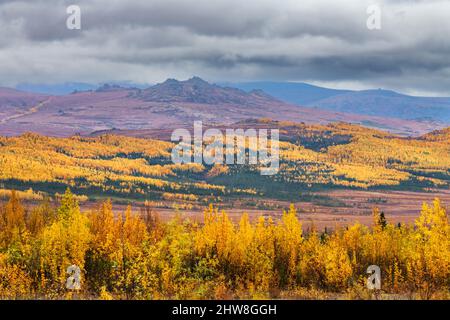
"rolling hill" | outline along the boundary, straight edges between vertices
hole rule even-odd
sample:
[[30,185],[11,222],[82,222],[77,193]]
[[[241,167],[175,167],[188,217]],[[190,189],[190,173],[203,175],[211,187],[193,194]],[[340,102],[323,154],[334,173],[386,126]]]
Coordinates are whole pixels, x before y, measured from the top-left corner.
[[47,96],[43,94],[25,92],[13,89],[0,87],[0,123],[9,117],[10,117],[25,111],[31,108],[35,105],[44,100],[47,99]]
[[[450,185],[450,141],[425,137],[417,138],[404,138],[384,132],[348,124],[312,125],[266,120],[255,120],[234,124],[238,128],[280,128],[280,171],[274,176],[261,176],[257,166],[243,165],[214,166],[198,164],[173,164],[170,155],[173,143],[158,140],[105,134],[94,137],[53,138],[35,134],[26,134],[16,137],[0,137],[0,188],[37,191],[49,193],[63,192],[68,185],[78,193],[93,196],[102,194],[117,197],[162,200],[168,197],[191,198],[201,202],[214,201],[221,198],[241,198],[250,197],[285,199],[296,199],[300,194],[315,191],[335,189],[386,190],[426,190],[431,188],[448,189]],[[433,137],[443,137],[449,129],[433,133]]]
[[[0,93],[0,109],[2,113],[0,119],[0,135],[17,135],[28,131],[55,136],[70,136],[77,133],[87,135],[95,131],[116,129],[125,130],[163,129],[192,126],[194,121],[200,120],[207,124],[230,124],[247,119],[268,118],[281,121],[288,120],[299,122],[324,124],[339,121],[360,124],[370,127],[378,128],[405,135],[419,135],[445,126],[435,121],[419,121],[377,116],[369,116],[300,106],[284,102],[273,97],[261,90],[246,91],[235,88],[211,84],[197,77],[184,81],[169,79],[164,82],[144,89],[124,87],[116,84],[104,85],[96,90],[83,91],[61,96],[36,94],[7,89]],[[14,104],[10,98],[10,91],[14,93]]]
[[248,83],[232,83],[233,86],[247,91],[251,90],[260,89],[279,99],[291,103],[311,107],[316,107],[326,110],[363,115],[387,117],[409,120],[430,121],[435,121],[450,125],[450,97],[419,97],[402,94],[392,91],[379,89],[358,91],[329,89],[304,83],[284,82],[250,82]]

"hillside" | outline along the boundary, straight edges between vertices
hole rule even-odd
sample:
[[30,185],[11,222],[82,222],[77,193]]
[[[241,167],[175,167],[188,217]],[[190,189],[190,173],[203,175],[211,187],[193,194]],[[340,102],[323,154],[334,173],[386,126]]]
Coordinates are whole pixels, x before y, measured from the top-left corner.
[[200,202],[216,201],[222,197],[252,197],[294,199],[302,192],[345,188],[401,190],[422,190],[430,188],[450,188],[450,139],[444,139],[402,138],[379,131],[342,123],[324,126],[299,124],[288,122],[275,122],[266,120],[246,123],[252,127],[279,127],[281,136],[281,155],[280,172],[273,176],[260,176],[257,166],[233,166],[173,165],[170,157],[171,143],[156,140],[108,135],[93,137],[50,138],[35,134],[25,134],[18,137],[0,138],[0,182],[3,188],[25,190],[30,189],[50,193],[61,192],[69,185],[77,192],[90,196],[103,194],[121,197],[159,200],[172,197]]
[[[105,85],[95,90],[80,92],[59,96],[46,96],[23,93],[24,97],[30,95],[38,98],[16,108],[0,117],[0,135],[17,135],[29,131],[52,136],[70,136],[78,133],[88,135],[95,131],[117,129],[124,130],[173,129],[187,126],[191,127],[196,119],[210,125],[227,125],[251,118],[269,118],[281,121],[287,120],[312,124],[324,124],[341,121],[363,125],[405,135],[416,136],[442,127],[442,125],[431,121],[420,121],[345,113],[295,105],[281,101],[260,90],[255,90],[248,92],[239,89],[214,85],[195,77],[185,81],[170,79],[160,84],[144,89],[124,87],[119,85]],[[0,105],[0,110],[6,110],[8,105]]]
[[26,107],[31,106],[47,98],[47,96],[43,94],[25,92],[23,91],[7,88],[0,87],[0,105],[7,107],[13,107],[22,108]]
[[8,88],[0,88],[0,126],[5,123],[12,119],[16,116],[28,110],[38,103],[47,99],[47,96],[42,94],[30,93]]
[[277,103],[276,99],[259,91],[252,91],[248,93],[244,91],[235,88],[218,86],[207,82],[198,77],[194,77],[186,81],[180,81],[173,79],[169,79],[164,82],[138,92],[136,96],[145,101],[164,102],[180,102],[206,104],[235,104],[245,106],[258,105],[268,103]]
[[446,142],[450,141],[450,127],[440,130],[436,130],[429,133],[421,137],[422,139],[430,141],[441,141],[443,142],[448,141]]

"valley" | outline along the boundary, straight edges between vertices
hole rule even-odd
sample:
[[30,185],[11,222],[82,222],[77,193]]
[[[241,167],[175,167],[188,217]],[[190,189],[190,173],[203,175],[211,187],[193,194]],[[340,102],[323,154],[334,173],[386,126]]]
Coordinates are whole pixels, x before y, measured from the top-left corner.
[[[323,192],[314,195],[313,200],[293,202],[299,218],[302,222],[302,227],[305,232],[314,231],[333,230],[348,227],[358,222],[364,225],[371,226],[373,222],[372,209],[376,207],[385,214],[387,221],[395,225],[402,224],[411,225],[419,216],[421,207],[424,202],[429,203],[439,197],[447,210],[450,210],[450,191],[434,189],[427,192],[392,191],[368,191],[350,190]],[[288,209],[291,202],[272,199],[238,199],[234,201],[228,201],[217,205],[220,210],[225,210],[232,221],[238,223],[243,214],[247,214],[251,222],[257,222],[260,217],[271,218],[275,221],[279,221],[282,216],[282,211]],[[182,219],[186,219],[202,224],[204,219],[203,212],[206,206],[201,205],[185,206],[169,201],[148,202],[132,201],[132,206],[137,212],[147,206],[164,221],[169,222],[179,215]],[[82,210],[87,211],[95,209],[98,205],[99,201],[107,198],[100,198],[94,200],[79,202]],[[112,205],[115,212],[125,212],[128,203],[115,200]],[[28,206],[34,206],[36,201],[28,201]]]
[[[333,228],[359,222],[370,225],[372,208],[379,207],[393,223],[413,221],[422,202],[439,198],[446,204],[450,203],[450,132],[443,122],[380,117],[376,114],[369,115],[350,113],[294,105],[275,98],[258,89],[236,88],[211,84],[197,77],[184,81],[172,79],[147,88],[124,87],[106,84],[96,89],[55,96],[4,89],[0,90],[0,179],[0,198],[7,199],[12,189],[17,190],[20,197],[31,205],[48,197],[56,202],[68,187],[76,194],[82,208],[93,208],[100,201],[111,198],[115,208],[122,210],[130,203],[136,207],[149,206],[168,221],[178,213],[195,220],[200,220],[205,207],[211,203],[227,210],[231,219],[237,222],[245,211],[253,220],[262,215],[278,219],[282,211],[293,203],[304,221],[303,228]],[[174,145],[170,140],[173,130],[182,128],[192,132],[193,122],[201,120],[205,129],[217,129],[223,132],[227,129],[278,129],[280,133],[280,170],[275,176],[260,176],[258,165],[237,165],[173,164],[170,154]],[[315,100],[342,99],[356,93],[349,91],[328,90],[302,85],[302,94],[312,92],[310,101],[304,100],[306,105],[313,105]],[[401,96],[380,91],[372,94],[383,94],[399,100]],[[291,91],[299,86],[293,84],[285,88]],[[370,93],[357,93],[362,98]]]
[[[26,297],[59,298],[65,295],[66,266],[74,264],[84,266],[86,280],[81,298],[133,299],[202,298],[315,298],[358,297],[357,288],[350,280],[362,276],[375,257],[392,282],[386,286],[389,295],[406,296],[416,278],[416,270],[421,270],[425,283],[429,283],[429,265],[436,265],[433,291],[415,289],[416,296],[440,298],[448,291],[446,267],[448,248],[448,214],[450,206],[450,129],[444,101],[417,100],[384,92],[346,92],[315,89],[305,106],[284,101],[257,89],[245,90],[212,84],[195,77],[185,81],[170,79],[151,87],[135,88],[107,84],[97,88],[60,95],[28,93],[10,89],[0,89],[0,281],[0,297]],[[279,170],[273,175],[261,175],[261,163],[232,164],[174,163],[171,156],[175,143],[170,140],[175,129],[182,129],[194,136],[194,121],[202,121],[204,130],[279,130]],[[294,279],[303,292],[290,289],[289,279]],[[247,140],[244,154],[255,150]],[[438,228],[429,226],[429,220],[439,221]],[[426,241],[421,240],[424,233],[434,235]],[[412,119],[408,115],[407,99],[411,105]],[[237,149],[224,150],[237,157]],[[287,277],[285,266],[292,266],[291,272]],[[418,253],[437,252],[433,256]],[[205,150],[209,142],[202,139]],[[378,102],[376,111],[371,103]],[[311,283],[321,291],[311,289]]]

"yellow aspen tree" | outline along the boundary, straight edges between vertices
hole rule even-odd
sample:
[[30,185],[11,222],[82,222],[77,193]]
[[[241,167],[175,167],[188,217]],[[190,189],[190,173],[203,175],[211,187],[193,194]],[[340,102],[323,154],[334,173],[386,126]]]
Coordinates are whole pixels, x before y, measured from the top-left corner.
[[67,268],[72,265],[77,266],[84,273],[85,255],[88,248],[91,236],[88,225],[88,220],[86,216],[80,212],[79,205],[68,188],[63,198],[57,212],[57,220],[49,226],[45,228],[41,235],[41,263],[46,279],[50,281],[49,285],[57,291],[65,290],[64,286],[67,279]]
[[89,276],[88,280],[92,290],[99,291],[106,286],[111,287],[113,280],[112,274],[115,263],[114,258],[114,254],[119,248],[119,230],[117,226],[112,209],[112,204],[110,200],[107,200],[89,213],[89,225],[92,236],[89,249],[87,255],[86,269]]
[[142,270],[144,263],[143,250],[142,250],[144,242],[147,241],[148,237],[146,226],[143,220],[132,212],[131,206],[127,206],[124,216],[117,225],[120,240],[118,249],[114,254],[114,258],[117,264],[116,269],[117,284],[120,292],[125,294],[127,298],[133,297],[136,293],[140,291],[144,285],[142,275]]
[[291,287],[295,286],[298,279],[298,272],[297,267],[299,259],[300,246],[303,240],[302,235],[302,226],[297,217],[297,212],[293,204],[292,204],[287,212],[284,212],[280,223],[277,227],[277,250],[278,260],[277,264],[279,269],[281,283]]
[[409,279],[415,282],[423,299],[429,299],[437,289],[448,283],[450,276],[450,228],[446,211],[439,200],[435,199],[431,207],[424,202],[420,216],[416,221],[417,231],[415,237],[416,244],[408,262],[408,271]]
[[16,242],[21,242],[25,240],[26,234],[25,211],[15,190],[11,191],[11,196],[3,211],[0,217],[0,239],[3,246],[6,247],[10,244]]

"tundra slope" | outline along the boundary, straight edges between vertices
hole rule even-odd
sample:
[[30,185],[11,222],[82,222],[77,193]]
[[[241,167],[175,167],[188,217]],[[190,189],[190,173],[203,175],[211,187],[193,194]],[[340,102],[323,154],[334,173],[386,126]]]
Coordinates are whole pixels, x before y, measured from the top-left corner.
[[184,81],[171,79],[146,89],[126,88],[115,85],[105,85],[94,91],[75,92],[69,95],[53,96],[34,94],[14,91],[16,102],[12,103],[6,98],[6,94],[0,91],[0,135],[17,135],[29,131],[52,136],[70,136],[78,133],[89,134],[95,131],[116,129],[125,130],[161,129],[191,126],[197,119],[207,124],[230,124],[251,118],[268,118],[282,121],[287,120],[299,122],[324,124],[339,121],[360,124],[370,127],[380,128],[403,135],[418,135],[441,128],[441,124],[431,121],[420,121],[345,113],[300,106],[280,101],[260,90],[245,91],[238,89],[211,84],[197,77]]

